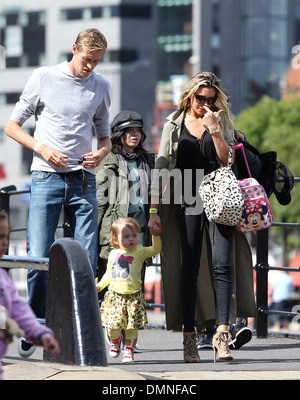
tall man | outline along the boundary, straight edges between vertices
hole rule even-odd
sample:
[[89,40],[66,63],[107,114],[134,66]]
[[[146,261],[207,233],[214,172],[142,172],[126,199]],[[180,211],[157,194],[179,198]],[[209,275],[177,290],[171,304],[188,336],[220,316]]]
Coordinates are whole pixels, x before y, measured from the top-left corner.
[[[66,61],[55,66],[38,68],[32,74],[5,128],[6,134],[22,145],[34,151],[33,161],[31,166],[32,176],[31,196],[27,235],[28,255],[35,257],[48,257],[63,205],[75,238],[82,243],[88,254],[95,274],[97,263],[97,208],[95,174],[94,169],[111,150],[109,121],[110,89],[108,81],[94,70],[108,47],[103,33],[96,29],[88,29],[79,33],[72,50],[73,56],[70,62]],[[46,272],[31,270],[28,273],[28,286],[29,302],[36,315],[41,318],[45,317],[46,289],[48,276]],[[23,130],[22,126],[33,114],[37,125],[33,137]],[[92,141],[93,131],[97,138],[97,150],[92,151]]]

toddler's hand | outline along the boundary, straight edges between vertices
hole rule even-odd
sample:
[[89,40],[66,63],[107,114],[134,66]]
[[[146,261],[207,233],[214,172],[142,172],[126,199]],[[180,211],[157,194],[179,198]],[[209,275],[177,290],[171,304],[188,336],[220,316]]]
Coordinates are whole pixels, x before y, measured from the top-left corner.
[[100,292],[100,287],[98,281],[98,277],[95,278],[96,288],[97,292]]
[[51,337],[46,337],[42,339],[42,343],[45,350],[51,350],[51,355],[54,357],[58,356],[60,353],[60,348],[58,343],[55,338]]
[[154,226],[151,230],[151,234],[154,236],[160,236],[162,231],[162,228],[160,226],[154,225]]

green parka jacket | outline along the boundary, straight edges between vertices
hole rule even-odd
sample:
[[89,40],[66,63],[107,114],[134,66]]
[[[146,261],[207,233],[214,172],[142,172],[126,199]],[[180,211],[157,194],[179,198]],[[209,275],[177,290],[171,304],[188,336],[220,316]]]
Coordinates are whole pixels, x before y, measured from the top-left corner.
[[[118,158],[116,154],[110,152],[102,161],[96,170],[96,179],[98,210],[98,223],[99,245],[99,257],[107,260],[111,248],[109,240],[109,236],[112,223],[118,218],[128,216],[129,200],[129,185],[127,175],[127,171],[125,171],[120,167]],[[154,154],[146,153],[146,157],[151,169],[154,165]],[[151,245],[151,236],[147,230],[145,240],[145,245]],[[149,208],[147,204],[145,208],[147,221],[149,218],[148,212]]]

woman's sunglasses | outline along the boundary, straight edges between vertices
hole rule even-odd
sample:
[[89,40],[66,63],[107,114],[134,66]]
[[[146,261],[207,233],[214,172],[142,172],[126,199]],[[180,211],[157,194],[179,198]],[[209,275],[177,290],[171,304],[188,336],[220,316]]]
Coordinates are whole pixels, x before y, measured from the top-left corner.
[[207,98],[207,97],[201,95],[195,94],[195,96],[197,103],[202,104],[200,105],[204,105],[206,103],[209,105],[213,105],[217,101],[217,97],[216,96]]

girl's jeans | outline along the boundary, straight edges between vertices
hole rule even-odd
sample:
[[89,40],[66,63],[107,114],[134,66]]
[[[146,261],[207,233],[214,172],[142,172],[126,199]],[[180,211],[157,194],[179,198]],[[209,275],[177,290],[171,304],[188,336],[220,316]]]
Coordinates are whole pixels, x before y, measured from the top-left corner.
[[[197,280],[200,264],[204,224],[206,219],[204,212],[198,215],[186,215],[185,209],[180,207],[177,216],[181,241],[182,257],[182,267],[180,285],[181,299],[184,327],[184,332],[193,332],[195,323],[195,315],[197,291]],[[219,224],[209,223],[209,233],[212,249],[213,278],[214,284],[214,291],[216,307],[216,325],[223,324],[228,325],[230,312],[230,304],[232,292],[232,271],[231,258],[233,246],[233,239],[234,227]]]
[[[34,257],[49,257],[49,251],[51,246],[55,240],[55,235],[61,212],[63,206],[75,239],[79,241],[84,247],[88,253],[94,274],[96,274],[97,260],[98,235],[97,230],[98,208],[96,196],[96,188],[95,175],[85,172],[88,182],[88,186],[85,192],[81,190],[82,180],[82,174],[70,175],[39,171],[33,171],[32,176],[31,196],[27,234],[27,245],[28,255]],[[28,270],[28,287],[29,303],[38,318],[44,318],[47,292],[48,272],[33,270]]]

